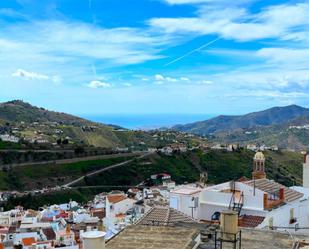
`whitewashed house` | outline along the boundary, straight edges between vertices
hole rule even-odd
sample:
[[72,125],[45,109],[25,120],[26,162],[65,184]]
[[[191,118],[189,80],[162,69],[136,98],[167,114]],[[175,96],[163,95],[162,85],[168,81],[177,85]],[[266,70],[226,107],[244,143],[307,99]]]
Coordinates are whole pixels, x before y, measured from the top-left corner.
[[12,135],[6,134],[2,134],[4,135],[0,135],[0,140],[5,141],[3,142],[7,142],[18,143],[20,139],[17,137]]
[[234,181],[228,182],[213,186],[207,187],[201,191],[199,196],[198,219],[208,221],[218,221],[222,211],[229,209],[236,210],[239,214],[239,225],[247,227],[269,228],[272,229],[284,230],[289,227],[293,228],[309,226],[309,199],[301,192],[284,186],[266,178],[265,167],[265,158],[262,152],[257,152],[254,158],[252,180]]
[[116,192],[118,193],[111,193],[107,195],[106,200],[106,208],[105,210],[106,214],[105,221],[105,225],[109,228],[114,226],[115,224],[120,222],[125,219],[125,215],[127,211],[133,208],[136,201],[133,199],[128,198],[125,194],[120,192],[121,193]]
[[201,188],[195,184],[186,184],[188,185],[183,185],[179,186],[172,190],[171,189],[169,198],[170,202],[170,207],[175,209],[195,219],[199,218],[198,217],[198,202],[199,196],[202,190],[202,188]]

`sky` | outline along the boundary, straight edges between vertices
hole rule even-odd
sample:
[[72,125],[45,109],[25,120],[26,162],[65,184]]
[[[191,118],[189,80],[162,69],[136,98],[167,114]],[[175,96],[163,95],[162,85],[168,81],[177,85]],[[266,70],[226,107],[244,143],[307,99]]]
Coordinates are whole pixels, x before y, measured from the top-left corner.
[[0,0],[0,102],[17,99],[50,109],[80,115],[125,114],[240,114],[276,106],[295,104],[309,107],[309,1],[254,0],[53,0]]

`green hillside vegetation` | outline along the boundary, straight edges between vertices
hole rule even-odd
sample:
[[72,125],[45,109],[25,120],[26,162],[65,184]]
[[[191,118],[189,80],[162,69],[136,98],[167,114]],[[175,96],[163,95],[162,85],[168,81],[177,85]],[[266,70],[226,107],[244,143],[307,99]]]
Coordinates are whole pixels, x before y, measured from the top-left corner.
[[286,149],[303,150],[307,150],[309,147],[309,129],[303,128],[292,128],[290,127],[297,126],[303,127],[301,126],[309,125],[309,116],[302,116],[287,122],[280,124],[263,127],[254,127],[250,129],[240,129],[233,132],[223,132],[215,134],[212,138],[213,141],[221,143],[233,143],[246,144],[251,143],[260,144],[264,144],[268,146],[276,145],[280,148]]
[[98,185],[136,185],[149,178],[152,174],[163,173],[167,173],[171,174],[172,178],[179,184],[186,182],[195,182],[199,177],[199,171],[194,165],[192,158],[187,154],[175,154],[172,156],[167,156],[159,154],[156,154],[146,159],[138,159],[131,163],[123,167],[117,169],[113,169],[90,178],[86,178],[83,185],[91,185],[89,186]]
[[259,144],[264,144],[268,146],[277,146],[282,149],[305,150],[309,148],[309,129],[303,128],[298,128],[290,129],[290,126],[304,126],[309,125],[309,109],[294,105],[283,107],[276,107],[259,112],[250,113],[245,115],[235,116],[226,116],[222,115],[212,119],[207,120],[184,125],[179,125],[172,128],[175,130],[182,131],[195,134],[207,136],[211,142],[218,142],[223,144],[230,143],[237,143],[245,145],[250,143]]
[[117,126],[100,124],[71,115],[59,112],[50,111],[43,108],[36,107],[19,100],[16,100],[4,103],[0,103],[0,132],[2,127],[8,130],[14,128],[19,130],[15,135],[26,140],[36,139],[38,136],[42,139],[49,141],[51,143],[55,143],[59,138],[62,139],[69,137],[71,143],[78,144],[83,144],[89,146],[113,148],[117,147],[136,146],[145,141],[150,144],[155,145],[155,142],[151,135],[146,132],[133,132],[129,130],[121,129]]
[[[213,150],[205,154],[199,152],[200,163],[203,170],[207,170],[210,183],[219,184],[217,183],[238,179],[243,176],[251,179],[254,152],[246,150],[240,150],[232,152],[222,151],[217,151]],[[266,168],[267,178],[271,179],[288,186],[296,184],[300,185],[302,182],[302,162],[303,158],[301,154],[299,153],[284,151],[272,152],[274,151],[265,151],[266,162]]]
[[[194,182],[198,180],[200,172],[208,171],[209,184],[216,184],[231,180],[236,180],[243,176],[245,176],[250,179],[252,170],[254,152],[246,150],[242,150],[231,152],[217,150],[212,150],[206,153],[199,151],[190,152],[183,154],[174,154],[173,156],[155,155],[149,159],[138,160],[123,168],[111,170],[90,178],[86,179],[83,185],[135,185],[146,179],[152,174],[161,173],[165,172],[171,174],[172,178],[179,184],[186,182]],[[266,164],[267,175],[269,179],[273,179],[288,186],[295,184],[301,184],[302,174],[302,155],[298,153],[283,151],[285,152],[278,152],[266,151],[265,155],[267,159]]]
[[267,126],[272,125],[279,124],[290,121],[298,117],[303,116],[309,116],[309,109],[300,106],[294,105],[282,107],[275,107],[265,110],[257,112],[250,113],[245,115],[231,116],[223,115],[207,120],[184,125],[180,125],[173,127],[174,129],[191,133],[202,135],[208,135],[214,133],[227,131],[231,131],[239,129],[247,129],[258,126]]
[[[127,130],[115,125],[107,125],[90,121],[71,115],[47,110],[43,108],[36,107],[19,100],[4,103],[0,103],[0,133],[8,134],[13,134],[21,139],[22,145],[28,147],[33,145],[50,148],[57,144],[60,141],[66,141],[66,144],[73,145],[89,146],[105,148],[127,147],[133,150],[142,150],[151,147],[160,147],[175,141],[185,142],[190,145],[193,140],[197,143],[204,143],[204,139],[196,137],[187,137],[182,134],[174,132],[170,139],[158,138],[153,137],[153,132]],[[9,148],[6,144],[0,144],[0,149]],[[164,135],[161,131],[159,134]],[[39,139],[40,143],[36,142]]]
[[[245,175],[249,180],[251,176],[254,152],[246,150],[240,150],[232,152],[217,150],[212,150],[205,153],[199,150],[181,154],[176,154],[169,156],[159,154],[155,154],[148,158],[141,159],[137,159],[133,162],[120,168],[116,168],[86,179],[74,189],[66,190],[34,196],[27,196],[10,200],[5,207],[10,208],[18,204],[22,205],[27,208],[37,208],[45,204],[52,203],[61,203],[69,201],[70,199],[82,202],[92,199],[94,194],[101,192],[107,192],[116,188],[103,188],[87,189],[81,188],[81,186],[124,185],[137,185],[151,176],[149,175],[160,173],[169,173],[175,181],[179,184],[198,181],[200,172],[207,171],[209,179],[207,184],[217,184],[231,180],[236,180]],[[300,185],[302,182],[302,155],[299,153],[283,151],[276,152],[268,151],[264,153],[266,157],[266,163],[267,177],[288,186],[294,185]],[[42,182],[48,181],[53,182],[49,178],[50,174],[58,176],[61,174],[56,173],[56,169],[50,166],[47,170],[40,168],[35,168],[35,174],[30,166],[25,169],[17,170],[17,180],[29,186],[29,181],[34,181],[36,187],[42,186]],[[61,175],[73,174],[76,178],[85,171],[92,170],[97,167],[92,161],[87,163],[67,165],[63,167]],[[11,185],[7,185],[8,181],[15,181],[5,173],[0,171],[0,189],[4,182],[6,187]],[[115,162],[103,162],[106,166]],[[25,179],[20,176],[23,174],[27,175]]]
[[[199,150],[168,156],[160,154],[155,154],[147,158],[141,159],[137,159],[133,162],[122,167],[110,170],[89,178],[86,178],[84,183],[78,184],[91,186],[100,185],[136,185],[150,177],[150,175],[160,173],[169,173],[175,181],[179,184],[186,182],[194,182],[198,180],[200,172],[208,171],[209,184],[216,184],[231,180],[236,180],[242,176],[251,177],[254,152],[246,150],[240,150],[232,152],[217,150],[212,150],[205,153]],[[0,190],[11,189],[23,190],[38,189],[47,186],[52,186],[61,185],[97,169],[121,162],[130,159],[127,157],[122,157],[91,161],[86,161],[62,165],[26,166],[11,168],[5,168],[4,171],[0,171]],[[288,186],[296,184],[300,185],[302,181],[302,155],[299,153],[284,151],[273,152],[268,150],[265,154],[267,175],[269,179],[273,179]]]
[[0,139],[0,149],[20,149],[21,147],[21,145],[17,143],[7,142],[1,141]]
[[76,125],[84,125],[89,124],[89,121],[79,118],[75,116],[63,113],[46,110],[46,109],[33,106],[31,104],[24,102],[20,100],[15,100],[3,103],[0,103],[0,119],[12,122],[25,122],[29,123],[36,122],[56,122],[65,124]]
[[45,165],[25,166],[13,167],[15,168],[5,167],[0,173],[0,189],[3,190],[9,189],[16,190],[25,190],[40,189],[44,187],[62,185],[81,176],[93,171],[115,164],[131,159],[133,157],[123,156],[118,156],[120,157],[99,160],[83,161],[75,163],[66,164],[58,165]]

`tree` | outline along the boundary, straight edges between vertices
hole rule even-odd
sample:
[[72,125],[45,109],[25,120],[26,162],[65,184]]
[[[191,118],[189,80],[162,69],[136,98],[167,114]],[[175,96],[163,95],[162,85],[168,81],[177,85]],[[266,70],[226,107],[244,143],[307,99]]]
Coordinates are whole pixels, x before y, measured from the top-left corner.
[[77,155],[83,154],[85,152],[85,148],[83,146],[79,146],[74,149],[76,150],[74,150]]
[[63,145],[67,145],[69,142],[69,140],[67,139],[63,139],[62,142]]
[[58,145],[61,145],[62,141],[60,137],[59,139],[56,140],[58,141],[56,141]]

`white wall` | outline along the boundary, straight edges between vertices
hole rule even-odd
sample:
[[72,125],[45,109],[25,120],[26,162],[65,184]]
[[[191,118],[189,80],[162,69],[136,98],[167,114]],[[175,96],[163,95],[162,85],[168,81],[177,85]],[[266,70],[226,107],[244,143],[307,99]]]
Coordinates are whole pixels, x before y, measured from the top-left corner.
[[128,198],[124,200],[117,203],[111,204],[109,204],[109,209],[112,204],[113,208],[113,209],[110,210],[110,216],[115,217],[116,214],[125,213],[134,206],[134,201]]
[[[200,193],[199,204],[200,202],[198,219],[211,220],[211,216],[216,212],[221,212],[229,207],[230,202],[232,197],[232,193],[220,192],[224,190],[230,189],[230,184],[231,183],[227,182],[222,184],[217,185],[206,188]],[[244,196],[244,204],[241,213],[241,215],[245,214],[250,215],[265,215],[264,206],[264,192],[260,190],[256,189],[254,194],[253,188],[245,184],[240,182],[235,182],[235,190],[243,192]]]
[[193,194],[191,195],[179,194],[171,192],[170,195],[170,207],[175,209],[187,215],[188,216],[192,217],[192,210],[193,212],[193,217],[194,219],[198,219],[198,212],[199,214],[198,206],[195,208],[190,208],[190,205],[192,197],[198,198],[199,197],[199,193]]
[[[272,217],[273,221],[273,226],[288,227],[294,228],[296,223],[300,227],[309,227],[309,199],[302,199],[304,200],[299,199],[292,203],[287,204],[280,207],[269,212],[268,213],[265,219],[262,224],[259,225],[259,228],[269,227],[269,221]],[[297,222],[292,224],[288,224],[290,223],[290,211],[293,207],[294,209],[294,216],[297,220]],[[308,233],[309,235],[309,230],[298,230],[298,232],[303,233]],[[292,229],[289,229],[290,232],[296,232]],[[281,230],[286,230],[284,229],[278,229]]]
[[[108,198],[106,198],[106,216],[104,220],[104,225],[108,228],[113,228],[114,226],[114,224],[117,220],[117,218],[115,218],[116,215],[121,213],[125,213],[130,209],[134,207],[134,205],[135,201],[131,199],[128,198],[117,203],[110,203],[108,200]],[[112,210],[111,208],[112,205]]]
[[306,163],[303,164],[303,187],[309,188],[309,155],[306,155]]

